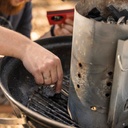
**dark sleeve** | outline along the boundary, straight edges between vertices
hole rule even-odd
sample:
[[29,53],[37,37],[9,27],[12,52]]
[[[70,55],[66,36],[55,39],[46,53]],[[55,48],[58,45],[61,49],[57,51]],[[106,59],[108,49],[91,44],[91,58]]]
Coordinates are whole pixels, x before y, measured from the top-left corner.
[[30,34],[32,29],[31,19],[32,21],[32,4],[33,3],[29,2],[27,4],[26,2],[25,8],[24,8],[22,16],[18,26],[16,30],[17,32],[21,33],[26,36],[30,38]]

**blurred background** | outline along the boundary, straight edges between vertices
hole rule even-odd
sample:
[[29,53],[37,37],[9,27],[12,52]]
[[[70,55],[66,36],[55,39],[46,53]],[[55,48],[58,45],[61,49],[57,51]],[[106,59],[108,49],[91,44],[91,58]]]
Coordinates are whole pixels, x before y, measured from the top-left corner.
[[64,0],[66,1],[58,0],[32,0],[33,6],[33,18],[32,23],[33,27],[31,35],[32,40],[36,40],[37,39],[43,34],[49,30],[50,26],[47,19],[46,15],[47,11],[60,10],[66,9],[70,9],[74,8],[75,5],[77,0]]
[[[33,26],[32,30],[31,35],[32,40],[36,40],[37,39],[42,35],[49,30],[51,26],[49,25],[48,20],[46,15],[47,13],[47,11],[51,11],[67,9],[71,9],[75,7],[76,1],[79,1],[77,0],[65,0],[64,2],[61,0],[32,0],[33,8],[33,13],[32,11],[33,15],[32,26]],[[2,105],[4,106],[0,106],[0,118],[15,118],[15,115],[13,114],[12,107],[9,105],[4,105],[6,106]],[[0,123],[0,128],[24,128],[21,126],[13,126],[1,125]]]

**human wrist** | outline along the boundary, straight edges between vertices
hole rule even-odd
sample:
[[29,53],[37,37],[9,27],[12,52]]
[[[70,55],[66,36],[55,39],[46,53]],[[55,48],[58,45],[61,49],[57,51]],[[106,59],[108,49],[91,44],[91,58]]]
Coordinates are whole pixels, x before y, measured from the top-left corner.
[[19,53],[18,58],[22,60],[23,60],[23,59],[29,52],[33,46],[34,44],[34,42],[30,40],[25,40],[27,41],[22,41],[22,42],[18,51],[18,55]]

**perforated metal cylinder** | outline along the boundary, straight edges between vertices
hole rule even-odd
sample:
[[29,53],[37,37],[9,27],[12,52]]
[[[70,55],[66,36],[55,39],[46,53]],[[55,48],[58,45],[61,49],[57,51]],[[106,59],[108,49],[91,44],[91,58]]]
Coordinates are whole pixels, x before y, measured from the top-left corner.
[[126,25],[107,24],[102,22],[98,22],[92,19],[89,19],[80,14],[79,12],[81,12],[79,4],[77,4],[75,8],[74,26],[73,35],[72,48],[71,63],[70,76],[71,74],[70,80],[69,99],[68,104],[69,112],[71,116],[81,127],[82,128],[108,128],[107,121],[108,109],[110,98],[112,82],[113,78],[115,59],[117,45],[118,39],[126,40],[128,37],[128,26]]

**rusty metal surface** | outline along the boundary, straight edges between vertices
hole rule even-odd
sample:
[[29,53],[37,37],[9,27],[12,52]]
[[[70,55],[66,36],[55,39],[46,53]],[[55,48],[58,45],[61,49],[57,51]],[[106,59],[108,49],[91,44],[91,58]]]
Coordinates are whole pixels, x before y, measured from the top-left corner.
[[108,122],[112,128],[121,128],[128,127],[128,92],[127,94],[128,88],[127,84],[128,82],[128,53],[127,55],[128,47],[128,40],[126,41],[121,41],[121,39],[118,43],[118,46],[116,54],[116,61],[115,65],[114,74],[112,90],[110,102],[109,113],[108,118]]
[[128,39],[128,27],[127,25],[123,25],[109,24],[101,22],[98,22],[92,19],[89,19],[85,17],[78,13],[77,9],[78,9],[76,5],[74,24],[74,29],[72,47],[71,66],[71,70],[70,68],[71,74],[71,79],[69,95],[69,107],[72,118],[78,122],[79,126],[80,124],[82,128],[86,127],[89,128],[108,128],[107,121],[107,117],[110,98],[111,92],[112,81],[113,79],[114,67],[116,51],[118,39],[120,39],[124,40]]

